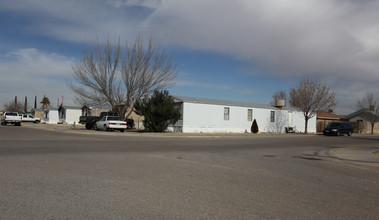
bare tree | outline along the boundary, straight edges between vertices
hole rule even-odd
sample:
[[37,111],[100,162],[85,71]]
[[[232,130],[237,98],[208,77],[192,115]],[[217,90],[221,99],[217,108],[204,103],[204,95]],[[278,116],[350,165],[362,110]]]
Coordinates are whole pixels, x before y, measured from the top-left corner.
[[[73,65],[73,80],[67,84],[76,94],[75,102],[80,104],[93,105],[108,105],[123,118],[128,117],[133,110],[132,106],[134,102],[142,97],[150,94],[156,89],[163,89],[172,84],[177,74],[173,61],[172,56],[167,56],[164,50],[152,43],[151,37],[146,49],[142,38],[138,37],[136,41],[130,46],[126,41],[124,46],[122,47],[119,39],[113,43],[108,39],[103,43],[98,40],[90,47],[83,50],[83,57],[81,61]],[[126,114],[128,108],[130,111]]]
[[357,107],[363,111],[363,117],[370,122],[371,126],[371,134],[375,133],[374,132],[374,129],[375,123],[379,121],[379,97],[373,96],[375,95],[371,92],[368,92],[362,99],[358,100],[357,105]]
[[[123,80],[127,89],[127,99],[126,106],[128,107],[141,98],[152,93],[156,90],[162,90],[169,86],[173,85],[174,81],[178,74],[176,70],[176,66],[173,60],[173,57],[166,54],[165,50],[154,44],[151,37],[145,50],[142,37],[138,37],[134,44],[125,47],[125,52],[121,63],[122,65],[121,71]],[[132,112],[131,108],[128,115]]]
[[120,50],[121,48],[119,39],[113,44],[109,39],[102,43],[98,40],[90,47],[88,47],[82,50],[82,60],[72,66],[73,72],[73,81],[68,82],[68,85],[73,92],[76,93],[75,102],[84,105],[103,105],[107,104],[111,106],[113,111],[117,110],[118,106],[126,100],[124,88],[117,76],[119,69]]
[[[274,111],[274,117],[271,119],[272,118],[268,118],[267,122],[268,126],[268,132],[273,133],[283,133],[285,132],[285,128],[288,121],[288,118],[284,112],[280,110],[276,110],[278,111]],[[270,120],[272,120],[273,118],[273,121]]]
[[20,113],[23,112],[24,106],[23,104],[19,102],[12,101],[4,105],[5,111],[12,112],[16,112]]
[[326,85],[322,84],[319,81],[308,79],[301,81],[296,88],[292,88],[290,91],[290,99],[289,101],[292,106],[302,111],[305,119],[305,134],[308,130],[308,120],[316,115],[319,111],[326,111],[332,109],[336,106],[335,96],[334,92],[329,90],[329,89]]

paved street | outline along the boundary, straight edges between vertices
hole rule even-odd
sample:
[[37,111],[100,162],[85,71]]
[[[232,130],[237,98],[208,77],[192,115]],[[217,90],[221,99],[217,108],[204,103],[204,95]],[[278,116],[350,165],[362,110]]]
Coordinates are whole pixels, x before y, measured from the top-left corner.
[[0,126],[0,219],[379,219],[379,168],[375,162],[367,163],[352,159],[347,160],[337,159],[324,152],[337,148],[336,152],[351,148],[356,149],[379,149],[379,136],[326,137],[313,135],[245,136],[193,136],[157,135],[135,135],[115,133],[84,131],[79,133],[47,131],[28,127]]

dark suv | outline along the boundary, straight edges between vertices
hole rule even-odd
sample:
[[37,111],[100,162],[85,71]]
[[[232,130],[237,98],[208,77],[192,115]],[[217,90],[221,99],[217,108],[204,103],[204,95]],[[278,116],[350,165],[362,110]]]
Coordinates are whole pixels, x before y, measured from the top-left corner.
[[335,135],[339,136],[345,134],[346,134],[349,136],[351,136],[353,132],[353,129],[351,124],[346,122],[332,122],[323,130],[323,134],[326,135]]

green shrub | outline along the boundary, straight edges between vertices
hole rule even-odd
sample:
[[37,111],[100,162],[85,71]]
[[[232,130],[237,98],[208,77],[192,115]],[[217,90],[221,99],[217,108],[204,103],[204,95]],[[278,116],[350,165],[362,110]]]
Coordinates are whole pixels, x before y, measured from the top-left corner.
[[153,132],[164,132],[170,124],[174,124],[179,120],[181,116],[180,111],[174,108],[174,101],[173,97],[169,95],[168,91],[164,90],[165,91],[160,91],[156,90],[151,97],[144,98],[144,99],[136,102],[134,106],[136,114],[143,115],[145,119],[144,118],[143,124],[146,131]]

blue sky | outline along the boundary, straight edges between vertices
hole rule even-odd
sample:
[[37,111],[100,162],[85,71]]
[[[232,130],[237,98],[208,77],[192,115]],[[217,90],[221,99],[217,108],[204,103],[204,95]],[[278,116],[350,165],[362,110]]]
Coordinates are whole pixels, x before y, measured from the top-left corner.
[[13,100],[16,95],[21,101],[27,95],[30,105],[36,95],[40,101],[45,94],[54,103],[63,95],[65,104],[71,104],[74,96],[65,84],[72,74],[71,65],[81,59],[81,49],[93,41],[97,36],[132,41],[139,35],[147,38],[151,35],[176,58],[179,74],[176,85],[168,89],[172,95],[178,95],[264,103],[271,103],[273,92],[280,90],[288,91],[296,86],[299,81],[306,78],[316,79],[328,85],[337,95],[336,113],[347,114],[355,110],[357,100],[367,92],[379,93],[379,28],[378,21],[379,1],[373,0],[356,1],[350,0],[307,0],[303,1],[283,0],[272,1],[262,0],[193,0],[189,1],[167,0],[95,0],[91,1],[77,0],[0,0],[0,106]]

